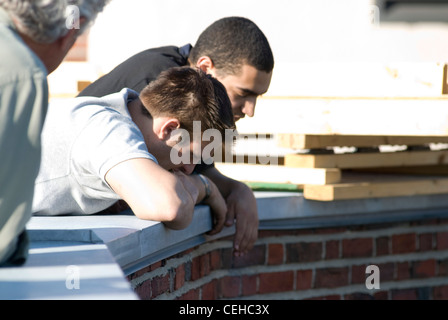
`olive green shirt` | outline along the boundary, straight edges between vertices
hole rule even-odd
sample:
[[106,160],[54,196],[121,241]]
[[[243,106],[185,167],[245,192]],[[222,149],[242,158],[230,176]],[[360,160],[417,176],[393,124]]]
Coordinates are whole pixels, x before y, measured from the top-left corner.
[[26,259],[28,238],[25,229],[27,223],[31,217],[31,209],[33,197],[35,179],[39,171],[41,152],[41,133],[48,105],[48,94],[47,71],[43,63],[26,45],[23,41],[6,11],[0,8],[0,170],[0,266],[23,263]]

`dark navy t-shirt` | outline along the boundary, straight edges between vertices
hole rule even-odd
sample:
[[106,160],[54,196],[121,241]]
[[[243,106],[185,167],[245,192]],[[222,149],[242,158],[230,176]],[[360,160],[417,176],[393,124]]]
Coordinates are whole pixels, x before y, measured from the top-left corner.
[[141,52],[131,57],[119,65],[109,73],[98,79],[82,91],[78,96],[85,96],[102,97],[114,93],[119,92],[124,88],[129,88],[139,93],[151,82],[157,78],[160,73],[172,67],[184,66],[188,65],[188,58],[192,46],[190,44],[180,47],[171,46],[149,49]]

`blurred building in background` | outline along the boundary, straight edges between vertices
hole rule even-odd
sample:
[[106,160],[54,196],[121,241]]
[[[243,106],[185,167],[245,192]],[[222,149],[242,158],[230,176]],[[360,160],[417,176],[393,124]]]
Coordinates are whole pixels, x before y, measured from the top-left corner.
[[[292,99],[336,97],[353,99],[363,97],[386,98],[441,98],[443,93],[447,93],[445,64],[448,60],[448,1],[434,0],[376,0],[213,0],[190,0],[187,5],[182,0],[114,0],[100,16],[88,35],[81,37],[65,63],[50,77],[51,97],[66,97],[75,95],[78,88],[98,78],[129,57],[145,49],[168,45],[182,46],[187,43],[195,44],[200,33],[215,20],[228,16],[242,16],[252,19],[267,35],[275,55],[276,65],[271,87],[265,99]],[[312,119],[302,130],[316,132],[341,132],[339,128],[323,123],[315,124]],[[272,104],[260,99],[258,114],[272,115]],[[247,131],[260,131],[255,126],[261,126],[262,116],[247,124]],[[309,108],[310,103],[305,104],[295,101],[290,108]],[[325,109],[314,108],[320,118],[327,116]],[[446,132],[438,128],[433,133],[425,129],[424,134]],[[246,119],[239,122],[239,128],[246,128]],[[443,127],[448,121],[448,115],[443,116]],[[397,115],[403,111],[397,108]]]
[[[148,48],[169,45],[194,44],[202,30],[219,18],[235,15],[249,18],[258,24],[268,37],[275,54],[276,67],[270,95],[316,96],[329,95],[371,95],[375,94],[406,95],[407,91],[399,86],[390,86],[389,81],[401,78],[408,88],[415,82],[414,94],[434,94],[430,85],[431,64],[448,62],[448,1],[378,0],[276,0],[216,0],[212,2],[204,0],[191,0],[187,6],[180,0],[113,0],[96,22],[89,34],[81,38],[64,65],[53,75],[52,94],[69,94],[76,90],[76,81],[92,81],[135,53]],[[419,69],[418,63],[427,72],[413,71]],[[411,68],[405,68],[406,64],[413,64]]]

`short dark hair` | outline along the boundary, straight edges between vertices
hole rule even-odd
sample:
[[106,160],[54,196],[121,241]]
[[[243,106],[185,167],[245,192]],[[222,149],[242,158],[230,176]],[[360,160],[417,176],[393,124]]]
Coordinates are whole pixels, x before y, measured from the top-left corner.
[[237,74],[245,63],[250,65],[261,71],[270,72],[274,69],[274,59],[272,51],[267,38],[254,22],[242,17],[226,17],[215,22],[202,32],[190,55],[190,61],[194,64],[198,61],[200,57],[207,56],[212,60],[217,71],[226,74]]
[[216,79],[197,68],[183,67],[174,67],[161,73],[156,80],[143,89],[140,95],[140,99],[152,117],[169,116],[177,118],[180,122],[181,128],[187,130],[190,134],[193,133],[193,121],[201,121],[201,130],[215,129],[220,131],[224,138],[226,129],[235,130],[235,123],[231,103],[224,86]]

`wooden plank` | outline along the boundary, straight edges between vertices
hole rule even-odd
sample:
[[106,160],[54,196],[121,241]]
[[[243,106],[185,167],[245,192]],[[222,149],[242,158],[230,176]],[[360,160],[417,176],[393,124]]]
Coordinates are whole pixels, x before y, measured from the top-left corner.
[[438,135],[427,136],[421,135],[360,135],[324,134],[278,134],[276,135],[279,147],[295,149],[317,149],[329,147],[366,147],[386,145],[422,145],[432,143],[448,143],[448,136],[444,135],[436,136]]
[[399,167],[392,167],[376,168],[372,168],[352,169],[351,172],[366,173],[392,174],[400,174],[423,175],[429,175],[448,176],[448,166],[444,165],[435,165],[431,166],[421,166]]
[[358,179],[352,179],[353,183],[343,174],[342,183],[325,185],[305,185],[304,190],[304,197],[309,200],[324,201],[331,201],[357,199],[378,198],[390,197],[423,195],[442,194],[448,193],[448,178],[435,176],[429,177],[418,176],[386,175],[358,175]]
[[443,72],[442,89],[442,95],[444,95],[448,94],[448,66],[446,63],[443,68]]
[[310,168],[329,168],[350,169],[361,168],[384,167],[400,167],[413,166],[436,165],[444,165],[448,164],[448,149],[441,151],[416,151],[377,153],[352,153],[327,155],[293,154],[285,156],[285,166],[289,167]]
[[293,168],[289,168],[281,166],[257,165],[241,164],[232,164],[216,163],[215,166],[221,173],[236,180],[248,182],[264,182],[301,185],[308,184],[326,184],[339,182],[341,178],[341,171],[338,169],[315,169]]
[[[231,162],[218,162],[216,163],[229,164],[238,164],[259,165],[264,165],[269,164],[280,165],[280,166],[284,165],[284,157],[283,155],[261,156],[255,155],[239,154],[233,155],[227,157],[228,159],[229,157]],[[223,159],[221,160],[227,160],[225,159],[227,158]]]
[[82,91],[90,85],[92,83],[89,81],[78,81],[77,84],[77,88],[78,92],[81,92]]

